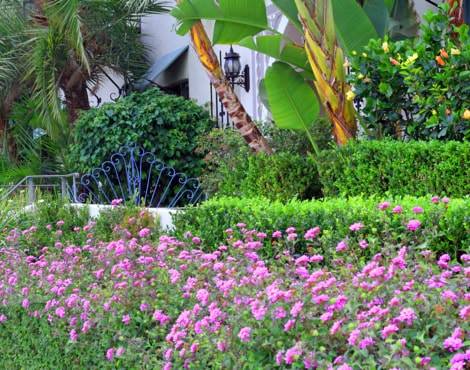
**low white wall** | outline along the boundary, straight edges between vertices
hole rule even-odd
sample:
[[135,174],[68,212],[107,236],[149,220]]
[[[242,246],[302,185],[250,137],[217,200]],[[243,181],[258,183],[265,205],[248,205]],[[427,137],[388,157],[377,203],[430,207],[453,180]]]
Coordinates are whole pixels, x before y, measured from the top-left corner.
[[[183,210],[179,209],[159,208],[146,208],[154,217],[158,218],[161,226],[163,230],[170,230],[174,227],[172,219],[172,215]],[[113,206],[108,205],[84,204],[78,203],[74,203],[70,205],[76,208],[80,208],[87,207],[89,210],[89,214],[91,218],[97,218],[102,210],[110,209]]]

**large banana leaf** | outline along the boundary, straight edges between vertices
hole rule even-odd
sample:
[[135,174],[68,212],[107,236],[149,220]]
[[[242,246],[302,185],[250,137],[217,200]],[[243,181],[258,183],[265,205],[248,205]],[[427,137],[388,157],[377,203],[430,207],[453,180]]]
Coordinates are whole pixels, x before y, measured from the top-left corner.
[[277,7],[289,20],[297,29],[300,33],[303,33],[303,31],[301,23],[298,17],[298,13],[296,5],[295,6],[295,1],[291,0],[272,0],[272,1]]
[[182,35],[187,33],[195,21],[202,20],[214,20],[215,22],[213,37],[213,44],[222,44],[235,43],[248,36],[254,35],[265,30],[268,26],[265,1],[263,0],[220,0],[217,2],[214,0],[181,0],[171,13],[180,23],[177,33]]
[[368,43],[371,38],[377,38],[379,37],[371,21],[365,12],[355,0],[332,0],[333,11],[337,34],[340,44],[347,54],[349,54],[353,51],[359,51]]
[[259,35],[261,36],[247,37],[237,43],[239,45],[272,57],[280,61],[288,63],[303,69],[309,69],[309,64],[307,55],[304,48],[286,40],[282,35]]
[[419,17],[415,9],[413,1],[409,0],[395,0],[391,13],[391,18],[389,30],[390,38],[394,40],[399,40],[403,39],[410,38],[417,36],[419,28]]
[[363,7],[364,10],[373,24],[379,36],[380,37],[384,37],[387,33],[389,28],[390,18],[389,14],[389,10],[384,0],[367,0]]
[[298,73],[289,65],[281,62],[275,62],[266,72],[264,83],[272,115],[277,126],[283,129],[306,130],[313,124],[319,113],[319,104],[315,94],[311,85],[304,80],[302,76]]

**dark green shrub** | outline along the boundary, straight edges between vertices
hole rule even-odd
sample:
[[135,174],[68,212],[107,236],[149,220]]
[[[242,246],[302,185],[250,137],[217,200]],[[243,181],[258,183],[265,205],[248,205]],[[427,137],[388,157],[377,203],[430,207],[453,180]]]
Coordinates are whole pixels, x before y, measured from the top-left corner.
[[75,142],[71,148],[68,160],[70,167],[77,171],[85,173],[105,161],[123,145],[135,144],[142,147],[146,150],[155,153],[162,161],[178,170],[192,176],[199,176],[203,166],[202,158],[203,154],[196,154],[195,149],[199,137],[209,131],[213,124],[207,112],[192,101],[175,96],[166,94],[157,89],[150,89],[142,93],[134,93],[111,104],[106,104],[83,114],[77,122],[74,130]]
[[397,141],[363,141],[352,142],[342,147],[323,152],[319,161],[319,170],[325,196],[381,195],[385,193],[393,195],[409,195],[422,196],[428,194],[446,195],[456,197],[463,197],[470,194],[470,161],[470,142],[410,142],[406,143]]
[[[201,177],[201,181],[204,189],[209,196],[215,195],[240,196],[250,197],[255,196],[263,196],[270,199],[288,200],[293,198],[308,199],[319,197],[321,192],[316,166],[308,152],[312,149],[310,144],[303,134],[286,130],[281,130],[271,125],[265,124],[261,128],[275,151],[274,155],[255,154],[251,152],[238,133],[232,130],[223,130],[215,129],[201,139],[197,150],[206,154],[204,161],[206,166]],[[318,137],[318,145],[322,148],[328,147],[332,130],[327,122],[319,120],[312,130],[316,130]]]
[[[199,206],[190,208],[174,216],[175,234],[181,237],[187,230],[200,237],[209,248],[217,248],[219,244],[224,242],[227,235],[224,231],[240,222],[246,223],[246,228],[260,230],[269,234],[264,247],[260,252],[263,256],[272,256],[280,252],[274,241],[270,239],[270,233],[279,230],[283,231],[289,227],[294,226],[300,236],[307,230],[316,226],[321,227],[321,242],[325,249],[316,251],[321,254],[330,255],[339,241],[352,237],[349,225],[358,222],[364,223],[363,237],[368,240],[370,246],[365,253],[377,253],[385,245],[402,243],[410,235],[405,226],[410,219],[421,220],[422,226],[416,236],[415,243],[422,244],[423,248],[429,248],[439,252],[447,252],[454,256],[459,252],[467,250],[470,243],[470,199],[452,199],[448,205],[431,203],[430,197],[417,198],[413,197],[398,198],[391,202],[391,206],[384,211],[379,209],[380,198],[376,197],[369,198],[331,199],[312,201],[301,201],[293,200],[287,203],[258,198],[237,198],[226,197],[207,201]],[[391,208],[400,204],[404,210],[402,214],[394,214]],[[416,206],[423,207],[423,213],[415,214],[412,209]],[[305,245],[299,244],[295,247],[298,252],[304,252]]]

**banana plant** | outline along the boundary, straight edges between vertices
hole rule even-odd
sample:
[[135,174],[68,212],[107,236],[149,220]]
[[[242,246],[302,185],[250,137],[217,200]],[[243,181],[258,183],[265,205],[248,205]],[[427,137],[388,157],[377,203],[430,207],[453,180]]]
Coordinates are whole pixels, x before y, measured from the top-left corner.
[[[289,38],[268,25],[265,0],[180,0],[171,13],[180,22],[177,32],[181,35],[188,33],[196,23],[205,20],[214,21],[213,44],[236,44],[264,54],[279,62],[269,68],[260,86],[266,91],[267,100],[275,122],[280,127],[303,130],[313,124],[320,110],[314,107],[322,105],[332,124],[332,130],[338,143],[342,144],[355,135],[356,130],[355,115],[352,103],[352,93],[345,81],[345,55],[355,50],[359,51],[370,39],[380,37],[373,22],[363,7],[355,0],[304,0],[272,0],[273,5],[279,9],[298,32],[298,37]],[[314,109],[301,109],[297,101],[308,102]],[[387,6],[398,0],[382,0],[383,10],[390,11]],[[289,89],[285,86],[289,75]]]

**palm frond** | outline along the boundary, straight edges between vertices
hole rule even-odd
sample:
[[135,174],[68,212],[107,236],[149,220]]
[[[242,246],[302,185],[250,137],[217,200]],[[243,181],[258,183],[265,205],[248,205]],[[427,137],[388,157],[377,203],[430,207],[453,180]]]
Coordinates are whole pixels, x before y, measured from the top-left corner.
[[84,38],[82,32],[82,20],[80,15],[81,5],[81,0],[54,0],[44,9],[49,21],[49,27],[57,28],[57,32],[62,33],[65,41],[72,49],[76,53],[77,57],[84,69],[88,72],[90,71],[90,67],[84,43]]

